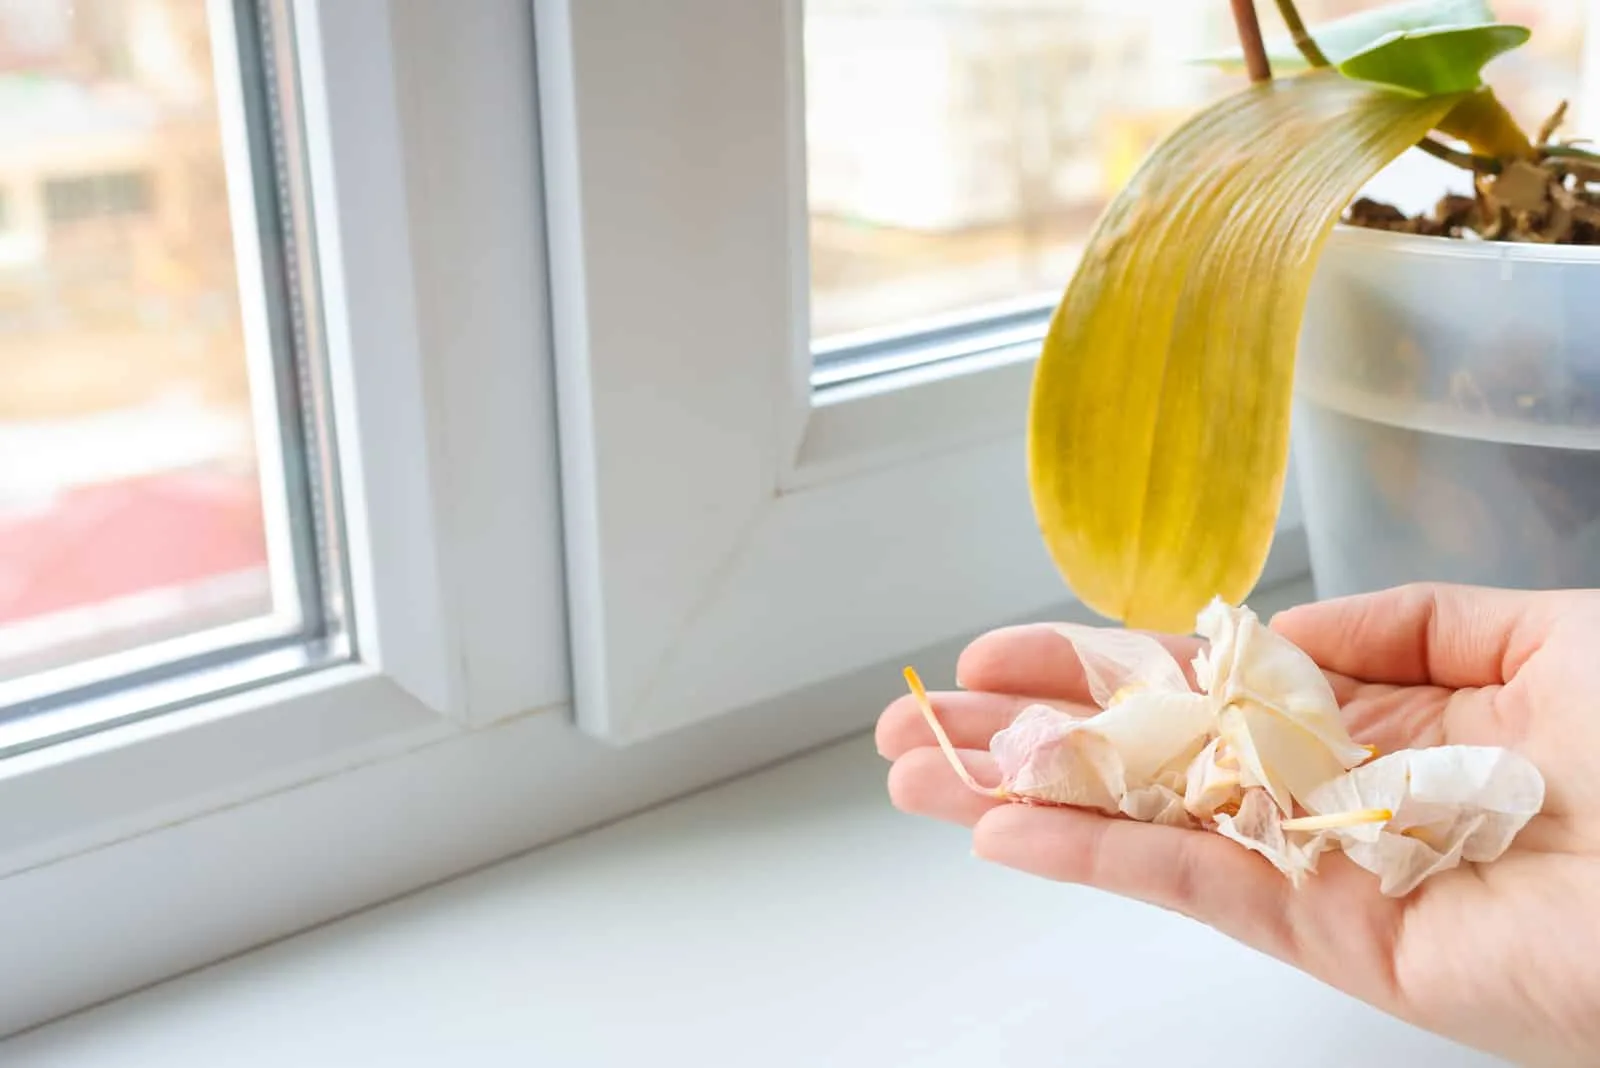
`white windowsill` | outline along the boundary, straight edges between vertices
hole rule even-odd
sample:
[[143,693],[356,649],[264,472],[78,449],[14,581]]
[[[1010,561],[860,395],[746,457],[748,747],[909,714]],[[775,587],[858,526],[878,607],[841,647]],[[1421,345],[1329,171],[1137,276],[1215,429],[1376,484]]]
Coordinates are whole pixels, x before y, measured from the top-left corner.
[[[639,1064],[949,1066],[1047,1064],[1099,1066],[1181,1063],[1191,1066],[1402,1064],[1481,1066],[1498,1063],[1402,1025],[1180,917],[1089,891],[1025,877],[972,859],[963,831],[894,812],[882,789],[885,767],[865,737],[858,737],[2,1042],[0,1061],[15,1068],[385,1065],[559,1065],[565,1068]],[[1229,1028],[1230,1004],[1251,1027]]]

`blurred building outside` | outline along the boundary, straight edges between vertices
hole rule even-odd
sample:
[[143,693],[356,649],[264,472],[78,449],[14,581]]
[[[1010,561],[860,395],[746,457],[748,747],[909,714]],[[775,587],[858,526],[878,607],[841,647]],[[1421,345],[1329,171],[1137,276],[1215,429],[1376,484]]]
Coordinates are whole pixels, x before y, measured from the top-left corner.
[[204,3],[191,0],[0,0],[0,679],[262,612],[269,604],[265,547],[235,260]]
[[[1188,62],[1234,45],[1230,7],[1221,0],[808,0],[806,7],[806,101],[813,338],[821,340],[1029,297],[1048,302],[1060,297],[1092,222],[1152,147],[1196,108],[1240,87],[1242,79]],[[1600,72],[1583,81],[1586,0],[1493,0],[1497,17],[1533,27],[1533,41],[1491,67],[1492,81],[1522,121],[1535,126],[1564,96],[1574,99],[1568,134],[1600,116],[1589,102],[1600,88]],[[1389,2],[1385,0],[1300,0],[1299,9],[1312,24]],[[1258,4],[1267,35],[1283,32],[1272,4]],[[1435,172],[1409,158],[1399,166],[1429,181]]]

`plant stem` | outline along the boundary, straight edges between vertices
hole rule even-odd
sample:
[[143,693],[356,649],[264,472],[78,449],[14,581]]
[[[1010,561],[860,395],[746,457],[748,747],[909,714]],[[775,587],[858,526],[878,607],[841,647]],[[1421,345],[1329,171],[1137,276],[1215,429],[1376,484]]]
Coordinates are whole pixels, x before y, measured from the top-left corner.
[[1474,173],[1498,173],[1500,166],[1496,160],[1455,150],[1429,137],[1424,137],[1418,142],[1417,147],[1438,159]]
[[1312,67],[1326,67],[1331,65],[1327,56],[1310,36],[1293,0],[1277,0],[1277,8],[1296,46]]
[[1543,144],[1538,146],[1541,153],[1547,157],[1572,158],[1592,162],[1600,162],[1600,154],[1580,148],[1570,144]]
[[1266,53],[1259,23],[1253,0],[1230,0],[1237,33],[1243,50],[1248,76],[1252,83],[1269,82],[1272,78],[1272,72]]

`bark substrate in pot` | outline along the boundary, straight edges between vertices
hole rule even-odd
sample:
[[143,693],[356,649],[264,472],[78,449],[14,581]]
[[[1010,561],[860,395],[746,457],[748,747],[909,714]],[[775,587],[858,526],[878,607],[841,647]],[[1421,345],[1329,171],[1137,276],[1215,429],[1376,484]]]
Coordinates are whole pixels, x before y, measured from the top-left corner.
[[1434,580],[1525,588],[1600,587],[1600,248],[1422,237],[1340,225],[1326,246],[1306,307],[1296,371],[1293,441],[1316,592],[1322,597],[1364,592],[1411,581]]

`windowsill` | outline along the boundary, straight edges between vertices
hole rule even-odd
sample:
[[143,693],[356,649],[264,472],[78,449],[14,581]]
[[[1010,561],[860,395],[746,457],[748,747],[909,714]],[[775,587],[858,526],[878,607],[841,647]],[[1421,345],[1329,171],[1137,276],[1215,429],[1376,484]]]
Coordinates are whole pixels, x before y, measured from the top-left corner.
[[[1407,1027],[1178,916],[1085,890],[1032,879],[972,859],[962,830],[899,814],[884,798],[884,763],[861,736],[105,1005],[0,1044],[0,1061],[18,1068],[108,1068],[112,1066],[544,1064],[574,1066],[668,1063],[795,1065],[1153,1064],[1330,1066],[1363,1063],[1481,1066],[1498,1063]],[[1249,1017],[1249,1027],[1228,1027],[1229,1003]]]

